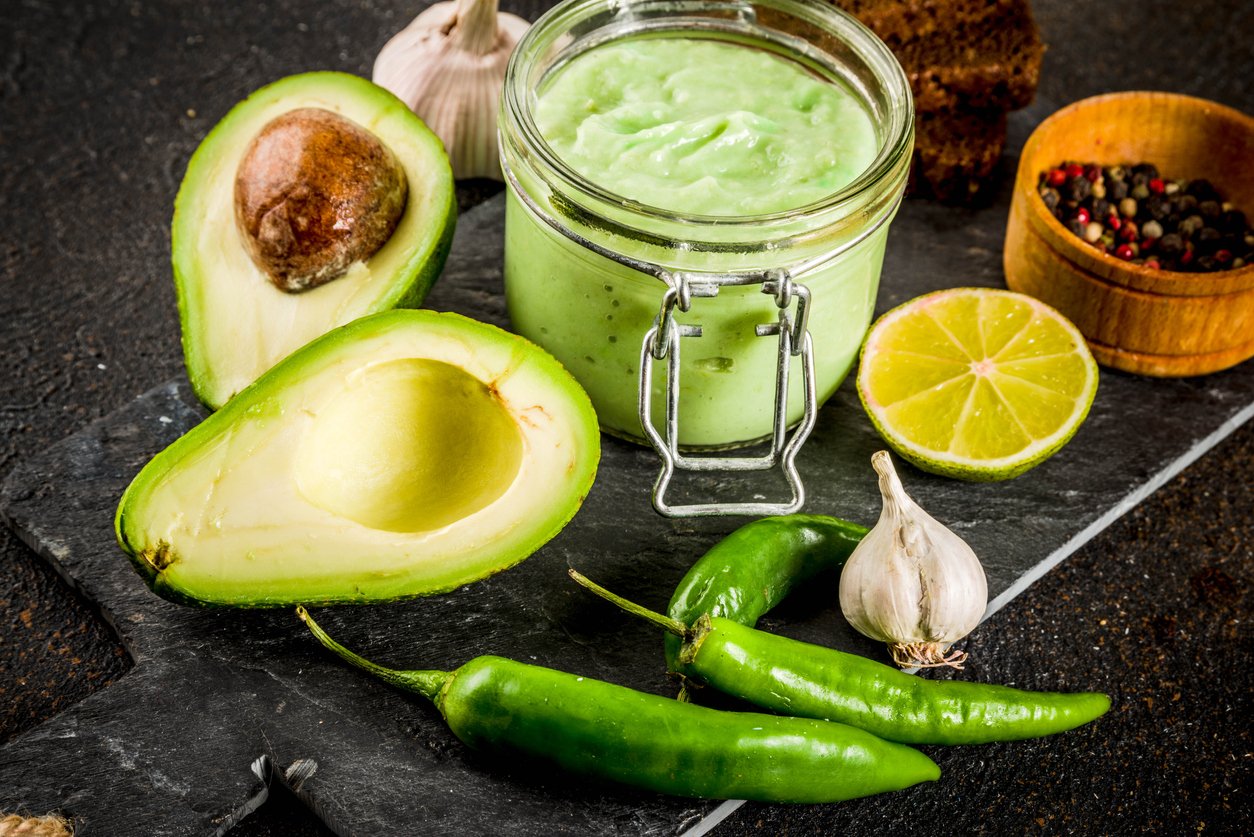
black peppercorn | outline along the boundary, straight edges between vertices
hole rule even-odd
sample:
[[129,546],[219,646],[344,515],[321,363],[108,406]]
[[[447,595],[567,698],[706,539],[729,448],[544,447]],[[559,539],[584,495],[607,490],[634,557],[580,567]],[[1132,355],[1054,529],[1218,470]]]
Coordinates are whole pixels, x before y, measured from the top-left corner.
[[1101,198],[1094,198],[1092,202],[1091,217],[1095,219],[1103,219],[1109,216],[1113,207],[1109,200]]
[[1204,200],[1199,203],[1198,208],[1198,212],[1206,221],[1213,221],[1218,219],[1222,213],[1221,205],[1216,200]]
[[1052,212],[1057,208],[1061,200],[1061,197],[1058,191],[1051,188],[1045,187],[1040,189],[1041,196],[1047,208]]
[[1198,179],[1190,182],[1186,188],[1187,193],[1195,197],[1198,201],[1213,200],[1218,200],[1218,193],[1214,186],[1206,179]]
[[1170,213],[1170,202],[1160,195],[1155,194],[1151,194],[1141,202],[1141,211],[1148,217],[1161,222]]
[[1107,185],[1107,199],[1115,203],[1117,203],[1128,197],[1129,191],[1129,186],[1127,182],[1123,180],[1119,180]]
[[1212,227],[1204,227],[1192,238],[1200,252],[1209,252],[1218,249],[1223,236],[1218,230]]
[[1069,179],[1065,187],[1065,195],[1069,200],[1078,202],[1082,201],[1090,196],[1092,184],[1088,179],[1081,175]]
[[1243,232],[1247,227],[1247,220],[1245,214],[1239,210],[1229,210],[1221,215],[1217,226],[1224,232],[1231,235],[1238,235]]
[[1179,234],[1175,233],[1168,233],[1163,235],[1159,241],[1158,246],[1161,255],[1165,258],[1173,258],[1179,255],[1184,249],[1184,245],[1183,240]]
[[1159,171],[1155,165],[1151,163],[1141,163],[1132,167],[1134,178],[1139,177],[1144,178],[1139,182],[1147,182],[1151,179],[1155,179],[1160,177]]

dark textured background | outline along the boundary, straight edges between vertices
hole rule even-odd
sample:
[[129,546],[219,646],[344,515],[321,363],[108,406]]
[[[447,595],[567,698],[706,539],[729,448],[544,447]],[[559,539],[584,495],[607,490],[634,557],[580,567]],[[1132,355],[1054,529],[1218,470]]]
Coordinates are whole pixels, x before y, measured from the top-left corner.
[[[58,5],[21,1],[0,13],[0,473],[181,370],[173,292],[168,273],[168,217],[177,182],[196,143],[229,106],[263,82],[299,70],[333,67],[366,74],[374,52],[415,10],[374,3],[171,4],[114,3]],[[1237,833],[1251,823],[1233,793],[1250,775],[1248,598],[1251,580],[1253,432],[1246,427],[1004,610],[972,640],[970,651],[984,669],[1009,682],[1045,667],[1097,688],[1116,682],[1127,697],[1099,732],[1080,731],[1066,748],[1043,743],[984,748],[959,782],[934,786],[894,805],[785,808],[752,805],[734,814],[718,833],[811,833],[871,822],[870,831],[1005,833],[1033,821],[1044,831]],[[1254,15],[1249,3],[1035,3],[1048,50],[1038,102],[1012,119],[1012,145],[1054,108],[1091,93],[1140,87],[1194,93],[1248,110],[1254,107],[1249,33]],[[128,660],[93,610],[6,532],[1,532],[0,578],[0,742],[20,733],[126,672]],[[292,833],[301,811],[272,804],[238,829],[244,834]],[[1119,666],[1087,671],[1072,650],[1089,647],[1115,647]],[[963,214],[955,210],[954,234],[960,236]]]

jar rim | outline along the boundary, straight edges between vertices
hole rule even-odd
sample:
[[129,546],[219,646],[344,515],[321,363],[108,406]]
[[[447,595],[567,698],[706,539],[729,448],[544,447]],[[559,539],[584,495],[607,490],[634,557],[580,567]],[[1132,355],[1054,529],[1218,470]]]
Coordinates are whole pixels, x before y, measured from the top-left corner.
[[[681,12],[686,5],[701,10],[768,7],[807,21],[841,40],[884,89],[889,102],[887,131],[874,159],[858,176],[834,192],[808,204],[775,212],[743,215],[707,215],[668,210],[615,193],[576,171],[554,150],[539,130],[529,98],[536,91],[528,82],[530,64],[569,31],[571,25],[599,11],[612,10],[615,15],[629,15],[633,7],[656,5],[650,0],[626,0],[607,4],[605,0],[563,0],[534,22],[513,51],[508,64],[502,98],[503,123],[512,123],[524,138],[529,149],[564,186],[595,201],[607,203],[643,219],[705,227],[753,226],[827,214],[856,205],[899,165],[902,157],[911,153],[913,141],[913,103],[910,86],[901,65],[883,42],[851,14],[823,0],[666,0],[656,6]],[[587,48],[644,32],[675,31],[674,25],[628,28],[633,19],[626,17],[623,29],[606,38],[593,40]],[[788,48],[786,41],[762,36],[764,40]],[[872,107],[861,90],[853,90],[865,106]]]

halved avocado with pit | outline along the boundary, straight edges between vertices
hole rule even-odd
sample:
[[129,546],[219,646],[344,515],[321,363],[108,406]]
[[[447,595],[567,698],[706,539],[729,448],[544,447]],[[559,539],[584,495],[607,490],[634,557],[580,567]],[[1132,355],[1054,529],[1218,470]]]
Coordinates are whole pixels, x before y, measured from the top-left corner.
[[577,511],[593,482],[600,452],[597,419],[585,392],[555,359],[523,338],[454,314],[398,310],[366,317],[326,335],[293,354],[149,462],[122,496],[115,520],[118,541],[152,589],[165,598],[189,604],[249,606],[387,601],[443,592],[514,565],[552,538]]
[[[172,262],[179,304],[186,367],[197,397],[215,410],[281,359],[330,329],[382,310],[419,306],[444,265],[455,225],[456,205],[452,172],[441,142],[396,96],[364,79],[337,72],[317,72],[288,77],[262,88],[231,110],[203,141],[191,159],[176,200],[172,232]],[[351,128],[382,148],[382,155],[404,171],[399,216],[389,217],[382,245],[375,241],[359,259],[349,252],[346,269],[314,281],[281,281],[260,266],[248,239],[247,222],[236,204],[267,199],[267,194],[245,193],[240,182],[241,164],[255,157],[258,138],[278,120],[291,119],[293,114],[318,114]],[[289,230],[300,232],[318,212],[301,209],[275,233],[274,212],[263,232],[283,250],[291,245]],[[323,212],[343,212],[344,196],[332,193],[324,203]],[[351,144],[322,142],[315,154],[341,154]],[[331,216],[323,226],[333,232],[355,218]],[[293,156],[289,146],[279,146],[271,158],[281,160]],[[339,161],[344,172],[360,170],[361,160]],[[331,176],[320,185],[288,187],[319,194]],[[370,204],[374,197],[369,193],[356,204]],[[261,211],[273,209],[272,202],[262,204]]]

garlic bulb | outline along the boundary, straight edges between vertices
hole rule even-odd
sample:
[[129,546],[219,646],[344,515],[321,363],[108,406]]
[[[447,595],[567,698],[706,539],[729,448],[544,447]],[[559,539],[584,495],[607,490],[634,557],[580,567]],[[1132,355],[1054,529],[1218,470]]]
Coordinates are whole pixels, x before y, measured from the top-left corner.
[[840,605],[847,620],[863,635],[888,643],[894,660],[900,667],[931,667],[947,665],[960,669],[967,653],[948,649],[977,626],[987,606],[987,580],[976,554],[961,538],[929,515],[906,494],[886,450],[873,454],[871,463],[878,475],[883,504],[880,519],[851,554],[842,572],[839,591]]
[[440,137],[450,158],[455,178],[486,177],[501,180],[497,148],[497,108],[509,56],[530,23],[512,14],[498,14],[498,0],[460,0],[436,3],[423,12],[384,46],[375,60],[372,81],[397,95]]

